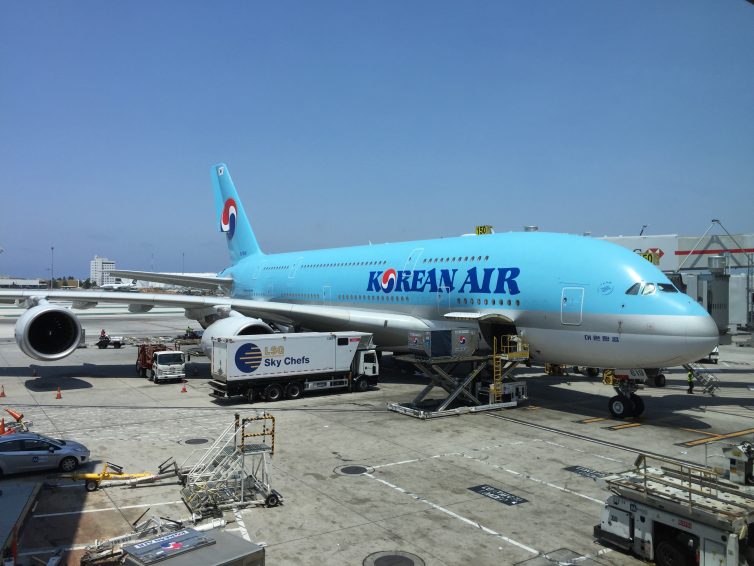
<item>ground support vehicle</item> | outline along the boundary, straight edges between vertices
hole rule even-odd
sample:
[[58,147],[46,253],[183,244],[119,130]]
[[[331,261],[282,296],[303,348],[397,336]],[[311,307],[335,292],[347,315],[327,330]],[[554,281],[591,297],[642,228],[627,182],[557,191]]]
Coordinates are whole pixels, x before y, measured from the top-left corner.
[[125,486],[134,486],[140,484],[151,483],[168,478],[177,477],[180,475],[180,471],[175,461],[172,457],[160,464],[156,473],[145,472],[141,473],[125,473],[123,467],[106,461],[99,473],[89,473],[85,472],[75,473],[71,474],[71,479],[75,481],[83,480],[86,491],[95,491],[102,487]]
[[[528,346],[516,336],[500,336],[493,339],[493,355],[450,355],[436,356],[409,354],[396,357],[397,361],[411,364],[431,381],[410,403],[389,403],[387,409],[406,415],[424,419],[497,409],[514,407],[527,398],[526,383],[512,380],[512,371],[520,364],[529,360]],[[437,400],[427,400],[427,396],[436,387],[448,393],[445,397]],[[464,375],[453,375],[463,366],[472,368]]]
[[136,370],[138,374],[151,380],[157,383],[170,380],[180,380],[185,379],[185,354],[179,350],[170,350],[163,344],[139,344],[136,365]]
[[343,388],[356,391],[364,391],[377,384],[379,366],[376,351],[372,344],[372,334],[357,332],[338,332],[328,333],[308,332],[299,333],[254,335],[214,339],[212,345],[210,395],[219,398],[243,396],[250,402],[261,399],[271,402],[284,398],[294,399],[300,397],[304,392]]
[[608,499],[603,510],[600,524],[594,527],[595,537],[610,544],[632,552],[644,559],[655,561],[658,566],[720,566],[740,566],[754,563],[754,493],[733,482],[723,479],[713,470],[659,458],[651,458],[660,465],[652,468],[647,465],[648,456],[640,455],[633,470],[601,478],[599,482],[613,493]]
[[116,349],[120,349],[123,343],[123,336],[117,336],[101,335],[96,343],[96,344],[99,349],[104,349],[111,345]]

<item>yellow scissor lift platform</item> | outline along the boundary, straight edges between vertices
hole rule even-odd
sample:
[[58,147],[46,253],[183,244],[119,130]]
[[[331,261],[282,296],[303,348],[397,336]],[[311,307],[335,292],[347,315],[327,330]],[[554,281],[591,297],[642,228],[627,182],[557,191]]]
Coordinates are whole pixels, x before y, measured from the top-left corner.
[[[390,403],[387,408],[392,411],[423,419],[500,409],[514,407],[527,398],[526,383],[512,380],[511,373],[521,363],[529,359],[528,346],[518,336],[497,336],[493,341],[493,353],[489,355],[478,355],[430,357],[414,355],[397,356],[396,360],[412,364],[431,381],[410,403]],[[449,394],[441,400],[425,400],[429,393],[438,386]],[[464,376],[456,377],[452,372],[462,364],[471,364],[473,369]],[[483,371],[491,365],[492,381],[483,377]]]

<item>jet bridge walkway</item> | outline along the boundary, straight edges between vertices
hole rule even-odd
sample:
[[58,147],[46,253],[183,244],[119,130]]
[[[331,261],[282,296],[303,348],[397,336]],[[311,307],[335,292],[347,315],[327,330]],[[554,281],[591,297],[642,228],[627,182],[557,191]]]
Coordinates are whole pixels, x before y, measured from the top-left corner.
[[[502,336],[493,340],[493,355],[478,355],[429,357],[414,355],[397,356],[396,360],[411,364],[431,381],[410,403],[388,403],[389,410],[421,419],[425,419],[516,407],[520,401],[527,399],[526,383],[516,381],[511,377],[512,371],[521,363],[529,359],[528,345],[522,342],[516,336]],[[444,398],[437,400],[427,400],[427,396],[437,387],[448,393]],[[459,378],[452,373],[462,364],[472,366],[472,370]],[[491,369],[492,381],[484,374],[487,368]]]

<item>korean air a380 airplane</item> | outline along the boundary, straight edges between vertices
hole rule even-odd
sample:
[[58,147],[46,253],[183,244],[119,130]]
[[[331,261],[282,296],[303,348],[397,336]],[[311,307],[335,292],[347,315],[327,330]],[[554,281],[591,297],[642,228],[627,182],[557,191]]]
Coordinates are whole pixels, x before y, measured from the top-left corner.
[[507,233],[265,255],[260,249],[226,165],[217,163],[212,169],[218,227],[226,236],[232,265],[214,277],[117,271],[117,276],[227,291],[227,297],[176,296],[157,294],[104,292],[0,291],[0,300],[23,300],[29,308],[16,323],[16,340],[25,354],[43,361],[58,360],[74,352],[82,329],[74,313],[47,300],[73,300],[73,308],[86,308],[102,302],[127,302],[133,312],[146,312],[155,305],[183,306],[187,317],[197,320],[205,328],[204,341],[210,344],[213,337],[272,332],[276,326],[324,331],[355,330],[373,333],[377,346],[393,351],[407,346],[407,331],[455,328],[477,328],[488,344],[495,335],[517,334],[528,342],[533,361],[606,368],[658,368],[688,363],[703,357],[718,343],[718,329],[709,314],[688,296],[678,291],[664,274],[638,254],[604,241],[571,235],[539,232]]

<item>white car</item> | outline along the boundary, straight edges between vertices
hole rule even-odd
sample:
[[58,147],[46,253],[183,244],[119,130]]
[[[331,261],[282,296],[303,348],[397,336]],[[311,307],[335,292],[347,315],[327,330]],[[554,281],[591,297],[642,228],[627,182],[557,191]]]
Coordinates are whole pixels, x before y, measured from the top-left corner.
[[73,471],[88,460],[90,455],[90,450],[78,442],[50,438],[36,433],[26,432],[18,432],[0,436],[0,475],[23,472],[31,472],[39,470],[55,469],[69,473]]

